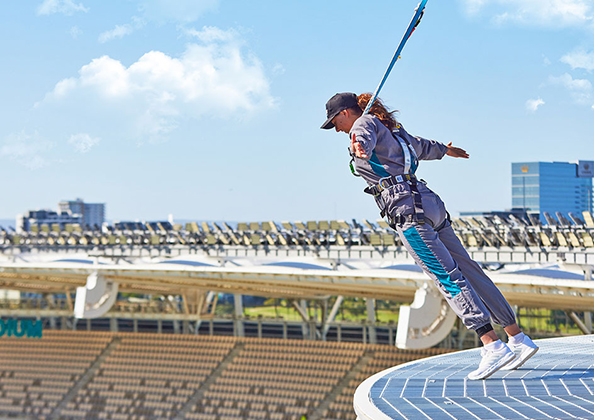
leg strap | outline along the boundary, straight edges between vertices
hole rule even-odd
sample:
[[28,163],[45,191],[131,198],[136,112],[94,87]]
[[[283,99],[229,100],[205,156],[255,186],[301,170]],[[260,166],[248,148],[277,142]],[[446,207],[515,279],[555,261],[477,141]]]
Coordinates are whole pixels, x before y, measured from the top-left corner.
[[417,223],[425,223],[424,211],[422,204],[422,198],[420,192],[418,191],[416,178],[408,182],[409,183],[412,193],[414,204],[414,218]]

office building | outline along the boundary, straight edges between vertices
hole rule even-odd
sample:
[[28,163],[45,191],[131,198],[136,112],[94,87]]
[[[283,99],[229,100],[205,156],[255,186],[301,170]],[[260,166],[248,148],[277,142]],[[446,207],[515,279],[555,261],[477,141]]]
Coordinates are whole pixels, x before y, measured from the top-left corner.
[[101,227],[105,219],[105,203],[85,203],[82,199],[78,198],[73,201],[62,201],[58,204],[60,213],[68,213],[74,215],[82,215],[82,224],[85,226],[96,227]]
[[50,227],[53,225],[58,225],[62,228],[67,224],[81,224],[82,220],[82,215],[74,215],[63,212],[59,213],[55,211],[47,209],[41,210],[32,210],[16,216],[16,228],[17,232],[30,231],[32,226],[36,226],[39,228],[44,225]]
[[50,226],[57,225],[63,228],[68,224],[77,224],[83,227],[100,228],[105,220],[105,203],[95,204],[86,203],[79,198],[73,201],[63,201],[58,204],[59,211],[49,210],[51,209],[31,210],[16,216],[16,230],[19,232],[30,231],[32,226],[36,226],[39,228],[44,225]]
[[528,162],[512,163],[512,209],[522,209],[529,213],[535,213],[539,214],[541,222],[546,223],[544,212],[554,215],[558,212],[568,218],[570,213],[580,217],[583,211],[593,212],[593,198],[592,179],[594,175],[594,161],[580,161],[576,163],[566,162]]

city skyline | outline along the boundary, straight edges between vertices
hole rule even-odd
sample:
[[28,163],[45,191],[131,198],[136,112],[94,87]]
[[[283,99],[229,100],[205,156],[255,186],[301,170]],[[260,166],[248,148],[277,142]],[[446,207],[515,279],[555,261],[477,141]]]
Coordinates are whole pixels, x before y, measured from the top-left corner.
[[[149,0],[109,3],[90,0],[41,0],[5,4],[2,17],[0,51],[5,60],[0,87],[0,175],[4,180],[0,219],[10,219],[30,209],[50,208],[61,200],[83,197],[89,202],[107,203],[107,220],[166,220],[170,214],[184,220],[285,220],[378,219],[375,203],[362,193],[364,182],[349,175],[346,136],[318,129],[325,118],[324,102],[337,91],[374,91],[410,19],[418,2],[377,2],[364,8],[354,2],[259,2],[248,4],[218,0],[164,2]],[[462,0],[446,3],[429,0],[422,23],[410,39],[380,96],[399,113],[398,118],[410,133],[465,148],[472,156],[469,161],[445,157],[441,162],[423,162],[418,173],[443,199],[451,213],[511,209],[511,163],[517,162],[593,160],[594,99],[592,89],[594,62],[594,0],[566,0],[562,5],[552,0]]]

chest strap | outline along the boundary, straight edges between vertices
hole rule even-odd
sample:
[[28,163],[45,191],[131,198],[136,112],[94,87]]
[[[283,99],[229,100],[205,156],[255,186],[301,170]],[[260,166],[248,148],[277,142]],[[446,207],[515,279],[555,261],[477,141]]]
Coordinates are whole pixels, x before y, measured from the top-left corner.
[[415,173],[418,166],[418,157],[414,148],[406,138],[400,136],[400,128],[399,124],[392,132],[393,138],[399,142],[403,152],[404,162],[404,173]]

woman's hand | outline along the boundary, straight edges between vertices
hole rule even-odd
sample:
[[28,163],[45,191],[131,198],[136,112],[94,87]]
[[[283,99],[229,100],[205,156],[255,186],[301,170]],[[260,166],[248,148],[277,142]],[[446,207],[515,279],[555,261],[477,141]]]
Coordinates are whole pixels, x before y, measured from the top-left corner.
[[355,156],[360,158],[367,159],[368,157],[362,145],[357,141],[356,140],[355,134],[353,134],[351,140],[351,150],[355,155]]
[[448,150],[447,151],[447,155],[452,157],[461,158],[469,158],[469,156],[467,152],[463,149],[456,147],[452,146],[452,142],[450,142],[447,146]]

